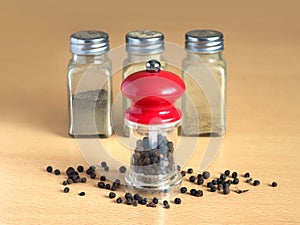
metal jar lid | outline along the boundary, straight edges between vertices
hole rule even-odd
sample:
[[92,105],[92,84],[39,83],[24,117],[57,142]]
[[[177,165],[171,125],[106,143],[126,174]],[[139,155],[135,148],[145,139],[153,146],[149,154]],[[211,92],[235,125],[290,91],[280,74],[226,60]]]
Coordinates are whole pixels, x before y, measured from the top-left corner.
[[85,31],[80,31],[72,34],[70,38],[71,45],[70,47],[70,51],[75,54],[82,55],[100,55],[108,51],[109,49],[109,41],[108,39],[109,37],[107,33],[100,31],[92,30],[89,30]]
[[132,31],[126,34],[126,51],[131,53],[140,54],[154,54],[162,52],[164,49],[164,34],[160,32],[151,30],[135,30],[137,31]]
[[223,50],[224,48],[224,44],[223,35],[221,32],[213,30],[194,30],[187,32],[185,35],[186,42],[185,43],[185,48],[189,51],[193,52],[210,53],[215,53]]

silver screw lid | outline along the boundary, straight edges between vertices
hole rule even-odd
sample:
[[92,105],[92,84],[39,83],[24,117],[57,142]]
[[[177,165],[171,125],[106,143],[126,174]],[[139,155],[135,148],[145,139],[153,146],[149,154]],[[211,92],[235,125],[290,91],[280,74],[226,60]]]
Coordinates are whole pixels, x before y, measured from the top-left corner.
[[146,70],[149,72],[159,72],[161,67],[161,66],[160,62],[154,59],[150,60],[146,63]]
[[164,48],[164,34],[160,32],[151,30],[135,30],[137,31],[132,31],[126,34],[126,51],[131,53],[140,54],[154,54],[158,53],[163,52]]
[[86,31],[80,31],[72,34],[70,38],[71,45],[70,47],[70,51],[75,54],[82,55],[99,55],[104,53],[108,51],[109,49],[109,41],[108,39],[109,37],[107,33],[100,31],[92,30],[88,30]]
[[224,44],[223,35],[221,32],[213,30],[194,30],[187,32],[185,35],[186,42],[185,43],[185,48],[189,51],[194,52],[211,53],[215,53],[224,50]]

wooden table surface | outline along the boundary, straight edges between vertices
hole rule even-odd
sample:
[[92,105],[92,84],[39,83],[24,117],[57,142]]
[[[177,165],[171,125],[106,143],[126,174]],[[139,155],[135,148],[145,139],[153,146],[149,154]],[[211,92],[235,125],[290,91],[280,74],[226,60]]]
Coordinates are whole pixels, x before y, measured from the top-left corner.
[[[300,172],[300,96],[299,92],[300,80],[300,18],[298,1],[204,1],[163,2],[155,0],[150,2],[132,1],[110,1],[106,3],[94,0],[84,1],[56,1],[50,0],[40,1],[28,0],[26,1],[7,1],[1,4],[0,13],[1,20],[0,63],[1,75],[0,100],[1,104],[0,113],[0,224],[263,224],[300,224],[300,183],[299,178]],[[55,176],[44,171],[47,164],[63,170],[68,166],[87,165],[78,148],[75,140],[67,136],[66,66],[70,57],[68,36],[74,31],[89,29],[99,29],[109,32],[112,48],[123,44],[125,32],[141,28],[156,29],[164,32],[167,41],[183,45],[185,31],[197,28],[211,28],[222,31],[225,35],[225,55],[228,65],[228,130],[220,153],[209,169],[210,173],[216,175],[228,168],[241,174],[247,171],[262,182],[260,186],[254,187],[242,182],[237,187],[249,188],[249,192],[239,195],[233,192],[229,195],[208,192],[203,186],[204,197],[196,198],[187,194],[181,195],[182,205],[171,204],[171,209],[126,206],[120,205],[107,198],[108,191],[97,189],[95,180],[89,180],[87,184],[70,185],[71,192],[67,194],[62,193],[62,181],[64,176]],[[186,167],[197,168],[200,159],[195,154]],[[278,181],[278,188],[273,188],[268,185],[273,181]],[[185,180],[183,184],[190,188],[196,187]],[[78,191],[86,191],[86,196],[78,197]],[[118,191],[116,195],[121,195],[123,191]]]

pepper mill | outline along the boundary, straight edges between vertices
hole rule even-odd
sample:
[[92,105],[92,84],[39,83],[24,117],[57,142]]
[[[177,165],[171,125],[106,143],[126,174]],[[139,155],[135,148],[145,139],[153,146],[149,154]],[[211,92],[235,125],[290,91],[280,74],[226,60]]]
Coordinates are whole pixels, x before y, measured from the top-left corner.
[[146,70],[136,72],[130,75],[122,82],[121,89],[122,93],[131,101],[131,106],[125,111],[124,120],[129,129],[130,144],[131,152],[130,168],[126,174],[125,179],[127,189],[133,190],[137,192],[143,192],[143,195],[150,193],[166,197],[178,193],[181,183],[181,175],[177,168],[173,154],[176,148],[176,143],[178,135],[178,128],[181,124],[182,115],[180,110],[175,107],[175,101],[182,96],[185,90],[185,85],[182,79],[175,74],[168,71],[160,70],[160,63],[156,60],[151,60],[146,63]]

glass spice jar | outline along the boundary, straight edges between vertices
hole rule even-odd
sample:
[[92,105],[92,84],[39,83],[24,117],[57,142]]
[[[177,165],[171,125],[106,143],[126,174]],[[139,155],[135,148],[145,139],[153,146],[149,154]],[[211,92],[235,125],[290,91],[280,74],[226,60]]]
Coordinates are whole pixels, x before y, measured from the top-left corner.
[[[146,62],[152,59],[158,60],[161,64],[162,69],[166,69],[167,67],[166,61],[163,55],[164,47],[164,34],[160,32],[151,30],[136,30],[130,32],[126,34],[126,44],[127,58],[124,60],[123,65],[122,79],[124,80],[129,75],[135,72],[143,70]],[[130,101],[123,96],[123,114],[130,105]],[[123,127],[124,137],[129,135],[128,129],[123,120]]]
[[107,53],[109,50],[109,37],[107,33],[101,31],[89,30],[87,31],[80,31],[71,35],[70,40],[71,43],[70,50],[72,54],[72,58],[69,62],[67,74],[69,122],[69,135],[73,137],[107,137],[112,134],[111,115],[112,94],[111,71],[111,61],[108,57]]
[[[182,65],[183,74],[182,75],[186,85],[186,92],[182,99],[182,105],[183,117],[181,130],[181,134],[187,136],[221,136],[225,134],[226,128],[226,63],[222,55],[224,47],[223,33],[212,30],[194,30],[186,33],[185,37],[186,39],[185,46],[186,52],[186,56],[183,60]],[[217,82],[216,89],[211,90],[214,99],[209,101],[205,92],[201,87],[201,85],[209,86],[207,81],[211,78],[212,75],[214,79]],[[198,84],[195,80],[199,80]]]

